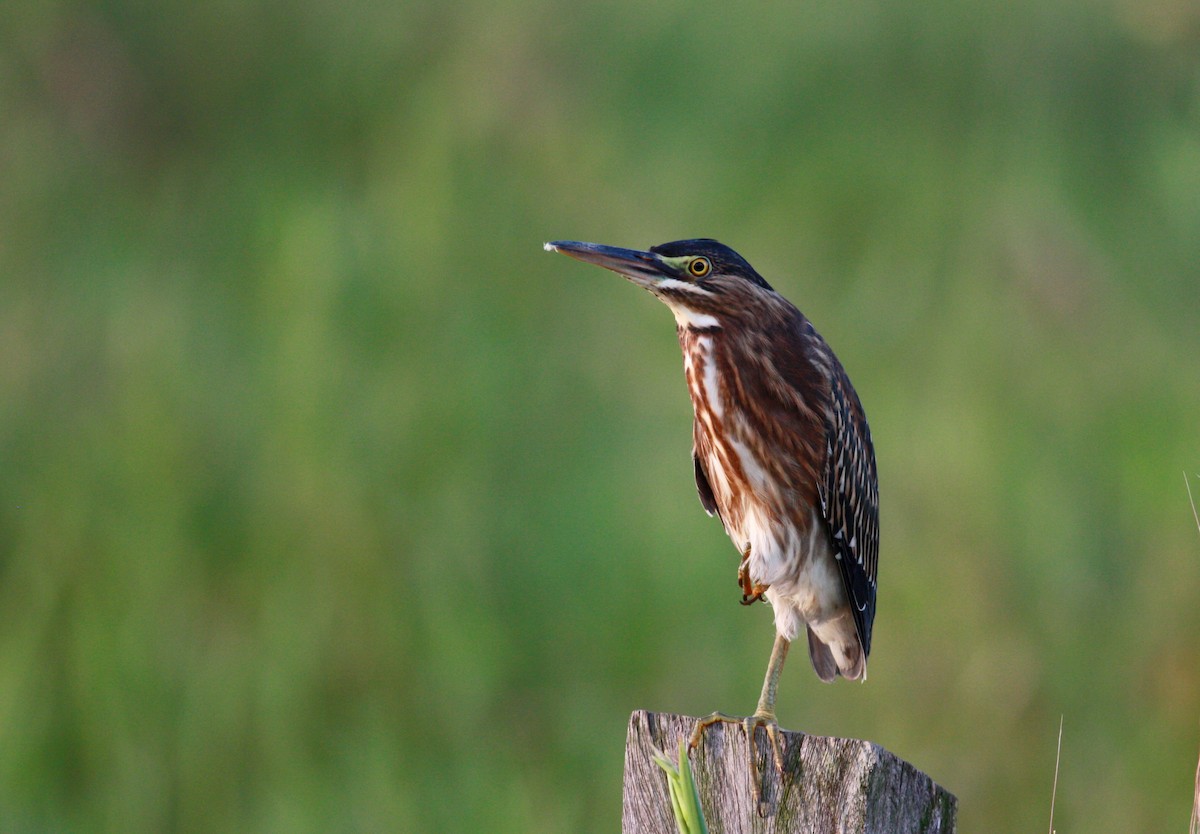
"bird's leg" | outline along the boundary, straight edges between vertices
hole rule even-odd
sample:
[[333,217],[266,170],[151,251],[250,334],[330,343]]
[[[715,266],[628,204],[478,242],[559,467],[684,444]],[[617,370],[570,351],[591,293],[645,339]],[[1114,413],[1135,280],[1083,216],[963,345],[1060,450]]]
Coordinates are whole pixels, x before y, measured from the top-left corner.
[[779,681],[790,644],[786,638],[777,633],[758,705],[754,714],[750,717],[740,718],[717,712],[699,721],[691,736],[689,746],[693,749],[698,746],[705,729],[717,723],[741,724],[746,732],[752,785],[755,793],[756,805],[762,799],[762,785],[757,765],[757,758],[754,751],[756,728],[762,726],[766,732],[777,771],[782,776],[784,772],[784,767],[778,727],[774,709]]
[[753,716],[747,719],[747,732],[752,740],[754,728],[760,725],[764,727],[771,745],[777,770],[782,776],[783,770],[783,759],[778,736],[778,723],[775,716],[775,704],[779,681],[790,644],[788,640],[777,633],[774,644],[758,705]]

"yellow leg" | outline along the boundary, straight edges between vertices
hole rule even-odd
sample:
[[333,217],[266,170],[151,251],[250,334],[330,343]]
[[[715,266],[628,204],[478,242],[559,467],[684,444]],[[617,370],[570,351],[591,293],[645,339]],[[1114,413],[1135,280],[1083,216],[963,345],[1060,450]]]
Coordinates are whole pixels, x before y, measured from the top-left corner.
[[690,748],[698,747],[705,729],[717,723],[741,724],[745,730],[750,751],[750,766],[756,801],[761,800],[762,788],[754,752],[755,731],[759,725],[766,731],[771,747],[776,768],[781,777],[784,770],[782,752],[779,739],[778,723],[775,716],[775,704],[779,681],[790,644],[785,638],[777,634],[772,652],[758,705],[754,714],[744,719],[719,713],[715,713],[699,721],[690,739]]
[[[775,716],[775,707],[778,685],[790,644],[785,638],[777,633],[758,705],[754,715],[748,722],[753,722],[753,726],[763,726],[772,745],[775,762],[778,772],[783,774],[783,759],[778,737],[778,723]],[[751,727],[751,740],[753,736]]]

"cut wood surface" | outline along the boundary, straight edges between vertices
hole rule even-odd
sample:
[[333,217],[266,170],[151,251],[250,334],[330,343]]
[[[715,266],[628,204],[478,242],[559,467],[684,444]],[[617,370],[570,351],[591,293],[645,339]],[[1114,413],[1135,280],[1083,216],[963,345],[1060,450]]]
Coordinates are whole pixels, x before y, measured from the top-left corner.
[[[781,777],[776,770],[764,729],[758,728],[754,753],[763,782],[763,798],[756,804],[745,729],[737,724],[716,724],[706,729],[701,745],[690,755],[702,805],[711,834],[908,834],[950,834],[955,831],[956,798],[910,764],[871,742],[780,731],[785,773]],[[686,743],[698,719],[694,717],[637,711],[630,718],[625,759],[623,821],[623,834],[677,834],[665,775],[651,758],[655,748],[675,759],[681,739]]]

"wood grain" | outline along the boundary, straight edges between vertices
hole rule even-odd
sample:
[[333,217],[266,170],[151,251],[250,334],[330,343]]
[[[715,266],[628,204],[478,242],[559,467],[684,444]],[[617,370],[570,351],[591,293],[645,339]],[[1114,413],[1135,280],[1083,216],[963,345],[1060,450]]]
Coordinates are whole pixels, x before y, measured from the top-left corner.
[[[710,834],[953,834],[958,800],[917,769],[872,742],[781,731],[784,766],[782,779],[774,768],[764,730],[756,731],[755,754],[764,789],[762,800],[756,808],[746,733],[740,725],[716,724],[706,730],[702,743],[690,756]],[[630,718],[625,759],[623,820],[623,834],[677,834],[664,774],[650,756],[655,747],[674,760],[681,739],[687,741],[698,718],[637,710]]]

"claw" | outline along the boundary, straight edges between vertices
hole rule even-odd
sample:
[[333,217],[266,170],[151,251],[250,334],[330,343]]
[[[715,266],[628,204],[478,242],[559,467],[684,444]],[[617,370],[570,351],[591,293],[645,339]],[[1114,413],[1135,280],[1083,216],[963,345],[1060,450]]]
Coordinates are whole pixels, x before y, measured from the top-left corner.
[[746,726],[748,737],[753,738],[753,733],[758,726],[762,726],[767,734],[772,750],[777,773],[781,778],[784,774],[784,764],[778,724],[774,716],[756,715],[746,719]]
[[689,741],[689,749],[695,749],[699,745],[705,729],[717,723],[737,724],[742,726],[746,734],[749,756],[750,773],[755,803],[762,814],[763,780],[758,769],[755,747],[756,730],[760,726],[764,728],[771,748],[775,768],[780,778],[784,777],[784,763],[778,723],[773,714],[757,712],[750,717],[740,718],[717,712],[698,721]]
[[723,723],[740,724],[743,719],[718,712],[715,712],[710,715],[698,721],[689,741],[689,750],[693,750],[698,747],[702,738],[704,730],[713,725],[719,723]]
[[755,583],[750,579],[748,566],[749,550],[747,548],[738,571],[738,581],[743,593],[741,601],[743,605],[750,605],[760,600],[769,586]]
[[748,592],[744,592],[742,597],[741,604],[746,605],[751,605],[762,598],[768,586],[754,585]]

